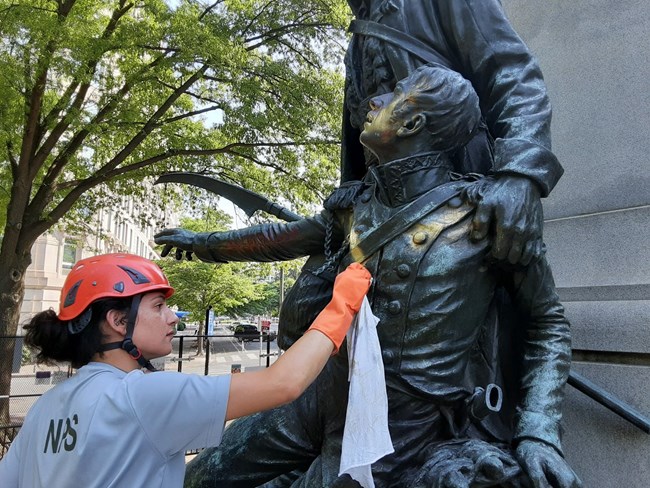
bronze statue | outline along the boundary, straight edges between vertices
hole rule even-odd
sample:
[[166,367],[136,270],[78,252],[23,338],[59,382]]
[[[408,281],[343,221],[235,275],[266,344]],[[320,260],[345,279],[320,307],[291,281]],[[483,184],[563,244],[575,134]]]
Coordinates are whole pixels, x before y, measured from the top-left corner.
[[[551,151],[550,123],[551,110],[540,68],[505,16],[500,0],[467,1],[463,0],[348,0],[356,19],[350,29],[354,34],[346,58],[346,99],[343,122],[342,180],[360,180],[375,158],[358,143],[370,98],[393,91],[397,81],[406,77],[417,67],[430,62],[436,62],[456,71],[471,82],[479,97],[483,120],[471,141],[451,157],[457,173],[492,173],[496,182],[486,190],[474,216],[472,239],[479,240],[492,231],[496,234],[492,251],[494,258],[525,263],[541,253],[542,218],[539,197],[548,195],[564,171]],[[521,205],[510,205],[510,201],[518,201]]]
[[[380,319],[378,332],[382,348],[389,402],[389,425],[396,452],[372,465],[376,486],[431,486],[452,488],[470,486],[533,486],[578,487],[581,483],[563,459],[560,444],[560,409],[570,362],[570,332],[542,251],[531,254],[529,263],[514,266],[495,259],[491,253],[494,237],[475,241],[470,238],[476,205],[495,184],[493,178],[465,177],[457,173],[453,156],[469,144],[481,125],[480,101],[469,82],[453,71],[438,65],[421,67],[396,85],[394,92],[372,98],[360,140],[377,157],[362,181],[342,185],[325,203],[326,210],[318,216],[287,224],[268,224],[232,232],[195,234],[176,228],[157,235],[157,242],[192,252],[205,261],[290,259],[319,252],[327,235],[337,244],[349,240],[350,252],[341,261],[362,260],[377,279],[370,295],[373,311]],[[186,486],[299,486],[357,486],[348,477],[337,478],[347,392],[347,356],[335,356],[314,385],[295,403],[245,419],[228,429],[226,447],[202,453],[188,468]],[[504,406],[498,414],[485,409],[485,389],[497,385],[503,388]],[[504,318],[497,308],[502,294],[512,302],[516,317]]]
[[[298,282],[309,285],[310,293],[294,287],[282,311],[283,347],[289,346],[328,296],[328,281],[349,245],[351,252],[342,262],[358,257],[382,270],[372,295],[374,311],[381,317],[380,332],[389,394],[390,422],[397,453],[372,466],[379,486],[526,486],[579,486],[579,482],[560,456],[558,425],[563,386],[568,369],[568,326],[561,312],[543,256],[540,196],[547,196],[563,172],[550,148],[550,107],[539,67],[506,19],[499,1],[349,0],[356,19],[350,27],[354,34],[346,58],[347,73],[341,186],[325,203],[322,215],[288,224],[270,224],[227,233],[194,235],[181,230],[164,230],[156,239],[168,252],[174,247],[208,261],[237,260],[272,261],[312,255]],[[347,391],[345,356],[334,357],[314,387],[294,404],[244,420],[225,434],[240,441],[232,450],[202,454],[188,470],[188,486],[252,486],[271,479],[267,486],[343,486],[347,482],[336,478]],[[468,133],[447,133],[427,146],[422,133],[410,125],[395,129],[394,139],[405,161],[389,161],[398,157],[370,140],[358,141],[369,110],[368,100],[381,105],[401,80],[423,65],[433,63],[451,68],[470,81],[480,100],[481,117]],[[438,233],[401,231],[394,220],[441,227],[441,223],[427,220],[446,212],[467,214]],[[487,415],[480,407],[485,392],[475,388],[501,383],[506,397],[501,412]],[[477,307],[468,306],[462,269],[471,277],[498,281],[493,289],[485,286]],[[450,325],[455,306],[435,313],[444,292],[457,299],[458,308],[478,314],[459,329]],[[393,240],[372,237],[375,223],[393,222]],[[467,247],[476,261],[464,268],[452,250]],[[469,172],[491,175],[478,181],[443,182]],[[455,122],[477,120],[476,106],[466,106],[465,118],[455,113]],[[545,297],[541,324],[530,313],[537,303],[533,298]],[[416,264],[406,262],[417,247],[427,250]],[[449,72],[437,66],[429,75],[449,81]],[[538,279],[536,292],[517,294]],[[450,120],[427,121],[427,127],[441,127]],[[502,305],[512,298],[524,311]],[[439,314],[447,327],[432,326]],[[444,276],[445,265],[459,272]],[[517,458],[531,479],[522,476]],[[427,425],[435,434],[421,436]],[[401,296],[408,283],[412,295]],[[400,86],[413,88],[413,78]],[[450,203],[434,205],[441,197]],[[463,358],[455,363],[453,350]],[[508,262],[521,267],[508,269]]]
[[[346,57],[346,99],[344,107],[341,179],[343,183],[362,179],[368,168],[376,162],[374,155],[359,143],[359,136],[368,111],[368,99],[393,91],[397,81],[405,77],[419,65],[434,62],[449,67],[471,81],[481,101],[482,121],[470,141],[451,156],[453,166],[458,173],[474,172],[493,175],[494,183],[484,190],[473,219],[472,239],[481,240],[491,232],[495,235],[491,253],[496,259],[525,264],[540,256],[542,249],[542,213],[540,196],[547,196],[564,171],[550,149],[551,110],[541,72],[537,63],[509,23],[498,0],[473,1],[457,0],[439,0],[435,2],[388,0],[348,0],[356,19],[349,29],[354,33]],[[326,245],[324,251],[311,256],[286,301],[294,305],[280,311],[284,331],[277,340],[284,349],[291,345],[329,299],[329,292],[334,276],[330,246]],[[301,288],[310,288],[310,294],[301,293]],[[179,248],[176,255],[179,260],[183,254]],[[254,259],[268,260],[262,255]]]
[[[470,141],[451,157],[455,170],[461,173],[475,172],[494,176],[494,184],[485,190],[473,221],[472,239],[481,240],[492,230],[496,236],[492,252],[496,259],[525,264],[541,254],[542,217],[539,199],[549,194],[564,171],[551,150],[551,109],[541,71],[536,61],[508,21],[499,0],[470,1],[462,0],[438,0],[434,2],[419,0],[347,0],[356,18],[350,29],[354,34],[346,56],[346,98],[344,107],[341,182],[361,180],[377,159],[359,143],[359,136],[368,111],[368,99],[393,91],[396,83],[421,65],[435,62],[460,73],[471,82],[480,99],[483,120]],[[521,205],[510,205],[517,200]]]

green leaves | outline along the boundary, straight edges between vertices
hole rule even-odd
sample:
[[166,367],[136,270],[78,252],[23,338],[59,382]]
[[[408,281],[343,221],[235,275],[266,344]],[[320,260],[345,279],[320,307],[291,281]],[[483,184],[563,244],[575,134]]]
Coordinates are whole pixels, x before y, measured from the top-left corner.
[[84,194],[93,199],[92,188],[126,179],[133,181],[169,170],[208,170],[220,177],[284,201],[299,211],[320,201],[336,182],[340,112],[342,104],[342,75],[335,69],[343,53],[342,31],[349,18],[344,0],[230,0],[222,2],[148,0],[143,2],[83,0],[47,1],[0,1],[0,169],[0,201],[17,212],[10,218],[23,224],[22,242],[27,243],[66,215]]
[[[216,314],[224,314],[263,297],[264,286],[260,285],[255,265],[236,263],[215,265],[198,261],[178,261],[169,258],[158,261],[176,291],[175,295],[170,299],[170,303],[192,313],[192,320],[201,320],[208,306],[212,306]],[[182,219],[181,227],[196,232],[226,230],[230,224],[230,217],[220,210],[206,206],[196,211],[203,216],[197,219],[189,218]]]
[[181,310],[190,311],[192,315],[192,320],[201,320],[208,306],[212,305],[216,314],[224,314],[261,296],[257,290],[254,282],[245,275],[245,265],[239,264],[229,264],[217,265],[199,262],[177,261],[166,259],[158,262],[170,281],[176,292],[169,302],[173,305],[178,305]]

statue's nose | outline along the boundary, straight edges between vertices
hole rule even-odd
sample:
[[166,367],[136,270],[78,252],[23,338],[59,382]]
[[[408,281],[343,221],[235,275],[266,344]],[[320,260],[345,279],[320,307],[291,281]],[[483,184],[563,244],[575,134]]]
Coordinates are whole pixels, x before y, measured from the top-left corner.
[[383,101],[381,97],[373,97],[369,102],[370,109],[374,111],[381,109],[383,106]]

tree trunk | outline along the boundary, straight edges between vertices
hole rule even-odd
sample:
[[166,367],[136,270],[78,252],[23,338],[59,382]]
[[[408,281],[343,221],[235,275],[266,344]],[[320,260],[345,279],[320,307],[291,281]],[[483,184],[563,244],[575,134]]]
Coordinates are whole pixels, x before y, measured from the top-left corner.
[[13,439],[14,429],[7,428],[11,423],[9,408],[9,395],[11,391],[11,384],[13,360],[15,340],[4,338],[16,335],[25,289],[24,279],[26,270],[31,262],[31,256],[29,251],[16,254],[12,254],[8,259],[5,255],[0,258],[0,314],[0,433],[3,445]]

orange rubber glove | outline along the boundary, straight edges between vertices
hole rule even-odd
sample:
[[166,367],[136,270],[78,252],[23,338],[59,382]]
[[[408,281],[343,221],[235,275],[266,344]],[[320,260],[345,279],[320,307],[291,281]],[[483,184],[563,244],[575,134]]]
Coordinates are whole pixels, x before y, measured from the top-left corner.
[[337,353],[353,320],[354,316],[359,310],[371,283],[371,275],[360,263],[352,263],[348,268],[337,276],[335,280],[332,299],[313,322],[309,330],[317,330],[323,333],[334,343],[335,347],[333,354]]

